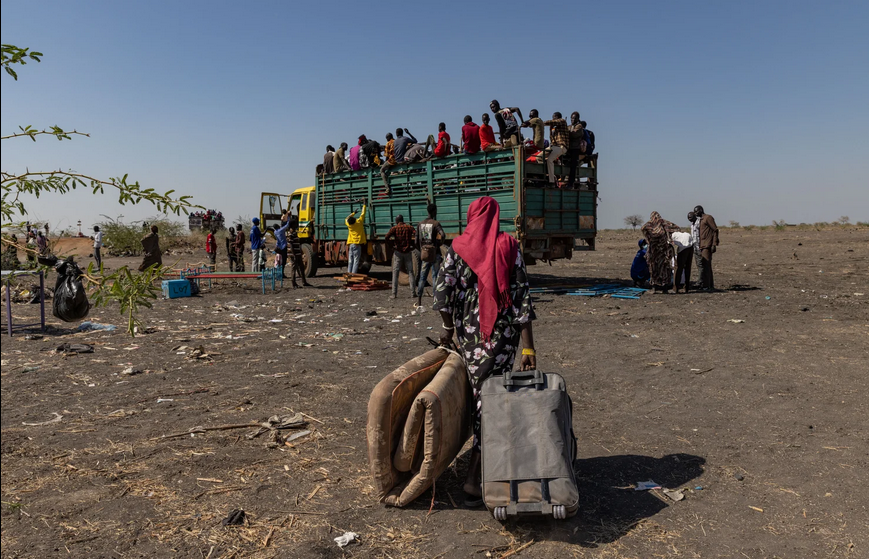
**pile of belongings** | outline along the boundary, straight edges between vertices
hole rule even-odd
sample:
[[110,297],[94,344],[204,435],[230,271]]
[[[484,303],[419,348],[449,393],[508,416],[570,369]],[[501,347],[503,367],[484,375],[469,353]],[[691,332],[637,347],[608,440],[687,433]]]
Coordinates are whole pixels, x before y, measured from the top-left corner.
[[345,273],[340,276],[336,276],[333,278],[342,282],[344,286],[355,291],[365,291],[384,290],[390,288],[390,283],[370,277],[364,274],[355,274]]

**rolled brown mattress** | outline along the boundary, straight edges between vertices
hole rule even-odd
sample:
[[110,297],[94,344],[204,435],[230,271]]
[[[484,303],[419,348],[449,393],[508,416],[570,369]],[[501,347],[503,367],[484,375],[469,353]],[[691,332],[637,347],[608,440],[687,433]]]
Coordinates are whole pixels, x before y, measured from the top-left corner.
[[383,378],[372,391],[368,406],[367,433],[369,464],[375,490],[379,500],[383,500],[386,496],[400,480],[401,475],[393,465],[393,456],[403,432],[405,422],[414,400],[423,388],[427,386],[447,359],[449,353],[442,349],[433,349],[418,357],[412,359]]
[[464,364],[460,357],[451,353],[432,380],[415,397],[394,455],[393,466],[398,472],[409,472],[413,474],[408,481],[393,487],[384,500],[387,505],[401,507],[408,505],[430,487],[456,457],[470,435],[469,407],[470,389]]

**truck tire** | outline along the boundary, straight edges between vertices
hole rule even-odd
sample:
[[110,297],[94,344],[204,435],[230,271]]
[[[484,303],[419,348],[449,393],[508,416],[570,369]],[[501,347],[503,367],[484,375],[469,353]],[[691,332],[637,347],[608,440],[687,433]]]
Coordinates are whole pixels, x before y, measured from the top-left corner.
[[309,244],[305,243],[301,245],[303,261],[305,268],[305,272],[306,278],[311,278],[315,276],[317,271],[317,257],[314,253],[312,246]]
[[367,260],[366,260],[362,262],[361,262],[357,271],[357,273],[368,275],[370,271],[372,266],[372,262]]

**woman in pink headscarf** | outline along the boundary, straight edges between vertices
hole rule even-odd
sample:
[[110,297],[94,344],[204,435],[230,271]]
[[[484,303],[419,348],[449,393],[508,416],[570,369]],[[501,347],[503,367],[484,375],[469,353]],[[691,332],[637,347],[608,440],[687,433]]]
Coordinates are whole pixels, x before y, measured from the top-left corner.
[[454,240],[446,256],[434,290],[435,301],[434,308],[442,314],[444,332],[441,343],[449,343],[455,334],[467,364],[476,404],[473,451],[464,488],[468,496],[466,503],[469,507],[482,505],[480,471],[480,408],[479,389],[482,382],[491,375],[501,375],[512,369],[521,337],[523,349],[520,365],[522,370],[535,370],[536,364],[531,323],[535,318],[523,259],[516,239],[499,230],[500,207],[492,197],[481,197],[470,205],[467,215],[467,226],[463,234]]

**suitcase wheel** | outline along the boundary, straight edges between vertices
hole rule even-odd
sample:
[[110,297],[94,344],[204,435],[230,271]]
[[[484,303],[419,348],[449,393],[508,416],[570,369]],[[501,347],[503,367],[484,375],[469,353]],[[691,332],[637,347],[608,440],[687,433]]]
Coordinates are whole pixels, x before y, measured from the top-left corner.
[[501,521],[506,521],[507,515],[506,507],[500,506],[494,508],[493,512],[493,516],[496,520]]
[[553,518],[559,520],[567,518],[567,512],[565,506],[561,505],[553,506]]

